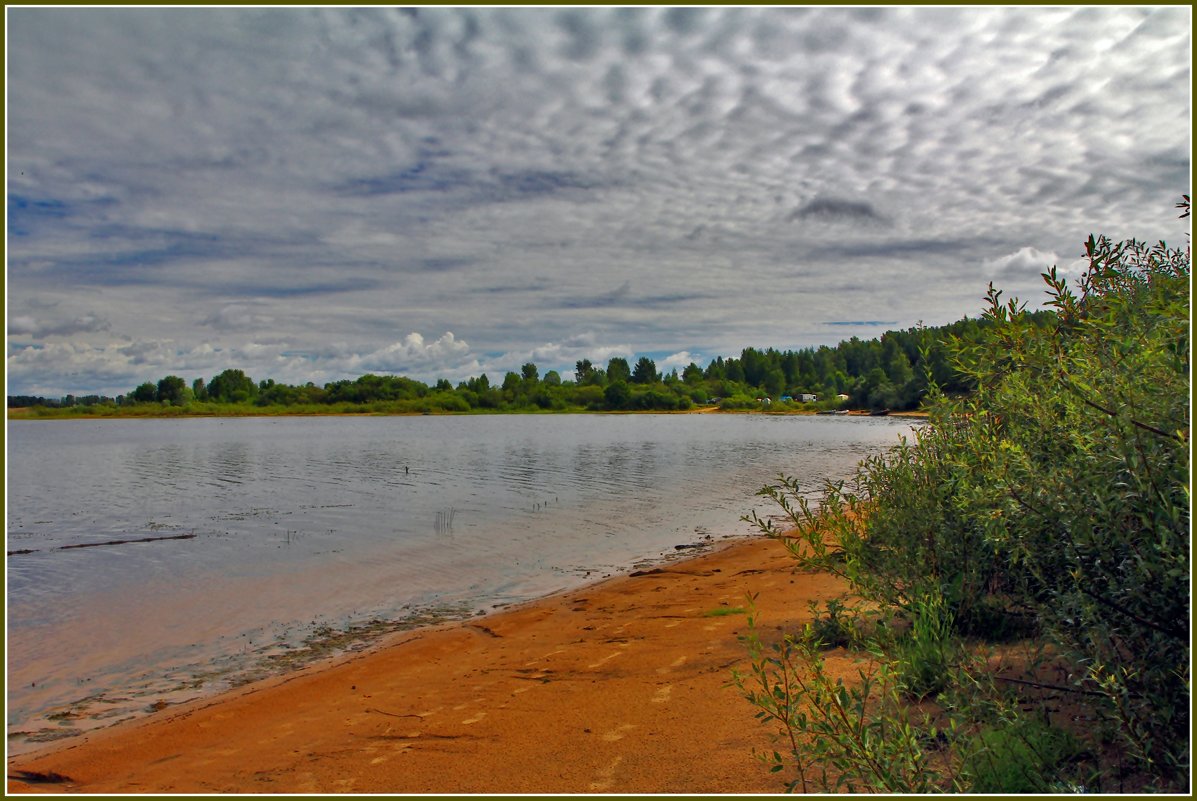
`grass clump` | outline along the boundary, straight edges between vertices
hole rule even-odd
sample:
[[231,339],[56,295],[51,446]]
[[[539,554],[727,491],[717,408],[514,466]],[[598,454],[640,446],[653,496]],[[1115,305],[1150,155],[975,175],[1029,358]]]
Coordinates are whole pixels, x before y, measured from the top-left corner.
[[722,606],[703,612],[704,617],[719,617],[745,614],[748,612],[747,608],[739,606]]
[[897,639],[891,649],[902,689],[909,698],[919,700],[936,695],[948,686],[950,674],[960,655],[960,647],[953,635],[951,614],[945,609],[942,598],[934,597],[917,600],[910,629]]
[[971,791],[978,793],[1043,793],[1067,791],[1068,787],[1079,787],[1076,783],[1060,778],[1062,766],[1081,750],[1077,740],[1067,732],[1038,720],[1025,718],[999,725],[985,726],[969,739],[961,763],[961,773]]

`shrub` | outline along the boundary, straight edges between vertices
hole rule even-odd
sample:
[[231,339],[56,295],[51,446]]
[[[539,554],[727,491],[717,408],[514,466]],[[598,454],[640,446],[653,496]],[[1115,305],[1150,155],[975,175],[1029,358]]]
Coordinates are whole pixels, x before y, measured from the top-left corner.
[[1189,588],[1188,379],[1189,253],[1158,246],[1090,238],[1086,248],[1091,263],[1076,296],[1054,270],[1044,276],[1059,323],[1047,331],[1031,328],[1020,305],[1000,305],[1000,294],[991,289],[988,315],[995,323],[989,347],[965,352],[979,389],[954,412],[971,415],[969,450],[982,468],[963,496],[999,553],[1017,572],[1019,601],[1032,608],[1052,638],[1086,669],[1085,677],[1105,694],[1133,756],[1157,775],[1175,777],[1188,772]]
[[[953,657],[949,631],[1002,639],[1038,627],[1076,669],[1078,690],[1104,700],[1103,714],[1116,720],[1125,752],[1159,789],[1186,787],[1189,762],[1189,310],[1190,253],[1158,244],[1090,237],[1085,247],[1090,266],[1074,290],[1052,269],[1043,275],[1055,320],[1047,325],[990,286],[983,337],[952,344],[954,367],[974,388],[970,394],[951,399],[929,382],[928,425],[887,453],[862,462],[853,481],[828,485],[817,508],[790,478],[760,491],[777,502],[793,530],[785,535],[772,522],[750,516],[765,532],[782,538],[803,567],[828,571],[847,579],[854,594],[883,608],[899,609],[911,622],[910,634],[889,644],[902,685],[911,696],[924,697],[944,688]],[[979,735],[983,753],[1003,753],[1002,764],[1024,763],[1016,747],[1001,744],[999,735]]]
[[812,620],[806,626],[802,635],[805,640],[817,643],[824,648],[849,647],[861,645],[864,641],[860,628],[860,614],[858,610],[850,609],[839,599],[829,599],[824,602],[825,614],[820,614],[818,601],[811,601],[808,606]]
[[[797,776],[786,784],[789,791],[879,791],[893,793],[935,792],[946,782],[920,741],[919,726],[914,725],[901,702],[901,685],[887,663],[872,663],[858,672],[858,680],[851,685],[829,676],[817,641],[787,636],[782,642],[765,647],[756,633],[754,612],[749,613],[749,633],[742,638],[750,652],[751,668],[748,674],[733,672],[733,683],[759,710],[756,716],[762,723],[775,724],[788,755],[775,750],[759,757],[778,773],[792,765]],[[924,719],[921,727],[935,733]]]

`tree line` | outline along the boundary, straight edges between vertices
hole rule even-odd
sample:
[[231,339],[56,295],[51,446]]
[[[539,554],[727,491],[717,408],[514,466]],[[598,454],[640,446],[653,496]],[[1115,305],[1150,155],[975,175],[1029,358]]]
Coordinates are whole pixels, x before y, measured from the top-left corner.
[[[290,385],[270,379],[256,381],[240,369],[227,369],[208,380],[199,377],[190,383],[175,374],[139,386],[119,397],[69,395],[57,400],[31,396],[8,396],[8,407],[89,408],[134,413],[169,407],[181,412],[216,412],[218,407],[278,408],[294,411],[452,412],[489,411],[672,411],[713,404],[723,409],[787,408],[901,410],[917,408],[931,385],[951,394],[968,393],[974,380],[951,361],[950,353],[961,345],[979,341],[989,320],[968,317],[944,326],[889,331],[869,341],[853,337],[834,346],[789,350],[745,348],[738,357],[716,357],[704,368],[692,362],[683,369],[662,373],[653,359],[643,355],[633,363],[622,357],[610,358],[604,366],[585,358],[576,362],[574,380],[565,380],[557,370],[543,372],[531,361],[494,384],[485,373],[454,385],[445,378],[430,385],[405,376],[369,374],[323,384]],[[1029,315],[1034,325],[1046,325],[1055,315],[1049,309]]]

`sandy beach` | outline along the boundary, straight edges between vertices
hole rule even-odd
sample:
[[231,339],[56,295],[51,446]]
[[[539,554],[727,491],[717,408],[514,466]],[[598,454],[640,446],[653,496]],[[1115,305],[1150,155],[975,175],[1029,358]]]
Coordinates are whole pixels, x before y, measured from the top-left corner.
[[146,719],[123,724],[8,760],[9,792],[109,793],[769,793],[783,790],[782,780],[753,758],[753,752],[771,748],[770,731],[753,717],[755,711],[728,682],[734,667],[748,664],[739,636],[746,630],[745,597],[756,593],[759,624],[765,637],[802,625],[809,600],[835,596],[843,588],[828,576],[793,573],[793,561],[778,541],[754,538],[732,541],[705,555],[624,576],[470,620],[396,635],[374,649],[210,699],[167,708]]

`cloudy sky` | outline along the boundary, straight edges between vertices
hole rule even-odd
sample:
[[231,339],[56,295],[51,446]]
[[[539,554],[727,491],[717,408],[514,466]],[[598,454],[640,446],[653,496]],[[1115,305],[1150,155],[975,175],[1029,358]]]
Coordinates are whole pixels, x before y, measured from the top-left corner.
[[119,394],[168,374],[207,378],[228,367],[290,383],[324,382],[371,372],[457,380],[487,372],[493,380],[528,361],[565,372],[579,359],[650,355],[665,369],[757,347],[800,348],[979,314],[988,280],[1038,306],[1043,268],[1073,269],[1088,233],[1185,243],[1173,204],[1189,190],[1191,11],[1187,8],[711,9],[7,9],[7,373],[9,394]]

